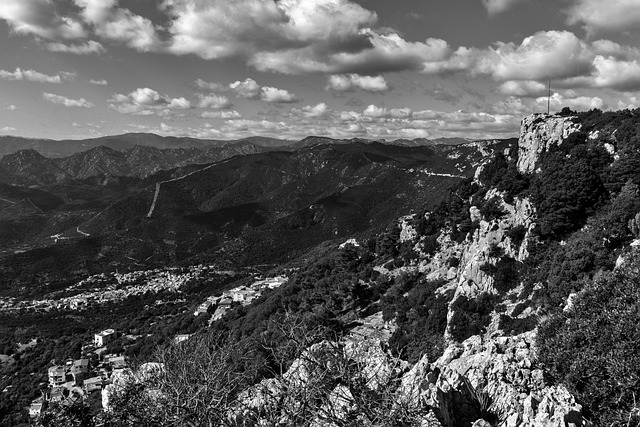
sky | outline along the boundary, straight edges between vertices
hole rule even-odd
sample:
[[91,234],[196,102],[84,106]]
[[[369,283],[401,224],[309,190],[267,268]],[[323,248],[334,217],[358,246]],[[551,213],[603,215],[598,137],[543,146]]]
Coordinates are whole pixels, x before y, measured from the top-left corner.
[[377,139],[461,137],[480,139],[516,137],[522,116],[547,110],[547,84],[552,84],[551,111],[640,108],[640,0],[33,0],[0,0],[0,134],[39,138],[78,139],[134,132],[228,140],[257,135],[296,140],[309,135]]

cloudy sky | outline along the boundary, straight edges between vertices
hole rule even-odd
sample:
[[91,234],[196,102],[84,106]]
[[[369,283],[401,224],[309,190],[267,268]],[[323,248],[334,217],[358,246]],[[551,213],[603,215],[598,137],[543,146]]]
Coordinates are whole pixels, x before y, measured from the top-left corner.
[[516,136],[521,116],[546,110],[546,85],[550,79],[553,91],[550,108],[557,111],[566,105],[576,110],[637,108],[640,104],[640,0],[73,0],[0,0],[0,134],[56,138],[78,138],[134,132],[227,139],[258,135],[295,139],[309,135],[395,139],[400,138],[458,136],[485,138]]

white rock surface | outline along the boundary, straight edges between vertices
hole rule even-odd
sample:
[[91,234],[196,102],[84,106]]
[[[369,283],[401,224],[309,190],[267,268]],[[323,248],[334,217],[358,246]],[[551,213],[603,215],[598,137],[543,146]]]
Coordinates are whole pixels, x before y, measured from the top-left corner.
[[555,116],[549,116],[545,114],[535,114],[522,119],[519,142],[519,156],[517,164],[518,170],[522,173],[531,173],[535,171],[538,160],[541,154],[545,152],[553,145],[560,145],[565,138],[581,129],[581,125],[576,122],[577,117],[571,116],[567,117]]

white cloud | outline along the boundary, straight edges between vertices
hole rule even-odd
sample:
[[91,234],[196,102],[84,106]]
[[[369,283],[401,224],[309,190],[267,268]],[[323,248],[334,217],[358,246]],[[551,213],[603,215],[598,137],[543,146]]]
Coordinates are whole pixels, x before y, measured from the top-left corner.
[[242,98],[255,99],[259,97],[261,88],[256,81],[250,78],[247,78],[243,81],[237,81],[229,85],[230,89],[232,89],[236,94],[238,96]]
[[90,41],[80,44],[73,44],[69,45],[62,43],[49,43],[46,47],[48,51],[55,52],[69,53],[81,55],[98,54],[106,52],[106,50],[101,43],[94,41]]
[[296,116],[308,118],[319,118],[326,117],[330,110],[326,104],[326,103],[322,102],[314,106],[307,105],[299,109],[295,108],[291,109],[291,113]]
[[591,43],[591,47],[595,54],[607,57],[609,56],[624,60],[640,59],[640,49],[636,47],[626,46],[621,45],[618,43],[608,40],[597,40]]
[[505,82],[499,86],[499,92],[505,95],[524,97],[536,97],[543,96],[547,91],[547,86],[539,82],[526,80],[524,81],[509,81]]
[[9,132],[16,131],[16,128],[7,126],[0,128],[0,131],[5,132]]
[[525,0],[482,0],[483,3],[489,14],[492,15],[498,14],[504,12],[513,7],[517,4],[522,2]]
[[635,91],[640,90],[640,64],[638,60],[628,61],[619,61],[612,57],[597,56],[594,60],[595,71],[592,86],[600,88],[611,88],[626,91]]
[[261,88],[260,99],[265,102],[272,103],[290,103],[297,102],[298,100],[295,94],[291,93],[286,90],[266,86]]
[[86,32],[81,23],[77,20],[72,18],[60,16],[53,1],[41,0],[2,0],[0,3],[0,19],[6,20],[12,30],[20,34],[31,34],[48,39],[56,40],[61,39],[77,39],[87,36]]
[[51,103],[65,106],[66,107],[92,108],[93,104],[85,99],[84,98],[76,99],[67,98],[67,97],[50,93],[44,92],[42,95],[45,100]]
[[225,109],[231,107],[231,103],[227,97],[213,94],[207,95],[198,94],[200,101],[198,105],[199,109],[200,108]]
[[95,80],[97,79],[91,79],[90,82],[93,85],[104,86],[108,85],[108,81],[103,79]]
[[612,32],[619,33],[626,30],[638,31],[640,27],[640,3],[636,0],[573,0],[574,5],[567,10],[568,20],[569,24],[583,24],[586,29],[589,33]]
[[219,119],[237,119],[242,117],[238,111],[234,110],[227,111],[206,111],[202,112],[201,116],[202,118]]
[[406,70],[416,70],[431,73],[449,72],[463,69],[469,64],[465,64],[466,56],[457,51],[453,52],[447,42],[440,39],[430,38],[423,42],[408,42],[396,33],[379,33],[368,28],[361,30],[358,34],[364,41],[360,49],[330,50],[320,50],[308,47],[257,53],[249,60],[250,64],[262,71],[273,71],[288,74],[321,73],[356,73],[367,74]]
[[274,103],[290,103],[297,102],[298,100],[295,94],[291,93],[284,89],[280,89],[273,87],[266,86],[262,87],[254,80],[250,78],[247,78],[243,81],[237,81],[230,84],[229,88],[233,90],[238,97],[250,99],[259,99],[265,102]]
[[54,83],[58,84],[65,80],[70,81],[75,79],[76,73],[62,72],[54,76],[48,75],[32,70],[23,70],[18,68],[13,72],[4,70],[0,70],[0,78],[7,80],[20,81],[28,81],[46,83]]
[[217,83],[204,81],[203,79],[198,79],[194,82],[195,86],[201,89],[213,91],[220,91],[225,89],[225,87]]
[[[554,93],[549,100],[552,111],[560,111],[562,108],[567,107],[571,108],[572,110],[583,111],[594,109],[604,109],[605,104],[602,98],[598,97],[577,96],[572,98],[565,97],[558,93]],[[536,104],[538,104],[540,110],[546,110],[548,100],[547,97],[541,97],[536,100]]]
[[149,88],[139,88],[127,95],[119,94],[114,94],[108,101],[109,107],[122,114],[143,115],[147,116],[152,115],[163,117],[168,117],[176,114],[175,110],[183,110],[192,108],[191,103],[183,97],[177,98],[172,98]]
[[520,45],[513,43],[497,43],[497,48],[490,48],[482,53],[475,67],[476,72],[488,74],[498,81],[521,80],[533,80],[544,81],[548,79],[557,79],[573,77],[588,74],[592,68],[592,63],[594,56],[587,45],[572,33],[567,31],[542,31],[524,39]]
[[351,73],[353,74],[339,75],[334,75],[330,76],[326,89],[342,92],[355,90],[356,89],[360,89],[371,92],[381,92],[390,90],[383,76],[363,76]]
[[374,24],[377,20],[376,14],[348,0],[281,0],[277,2],[272,0],[242,0],[231,2],[224,0],[197,1],[187,0],[164,0],[163,7],[173,18],[168,31],[173,36],[168,50],[177,54],[194,54],[206,59],[216,59],[244,54],[249,55],[257,51],[287,48],[304,45],[309,46],[318,43],[330,45],[349,45],[360,38],[357,33],[360,29]]
[[92,25],[95,34],[103,38],[125,44],[130,47],[143,52],[162,50],[162,43],[159,38],[154,24],[148,19],[133,13],[127,9],[117,7],[119,1],[115,0],[74,0],[75,4],[82,9],[81,13],[85,20]]
[[15,105],[12,104],[8,106],[7,105],[6,110],[12,111],[15,111],[19,108]]
[[409,108],[402,108],[388,109],[384,107],[378,107],[372,104],[367,107],[363,112],[363,116],[374,118],[407,118],[412,116],[412,110]]
[[242,119],[237,120],[228,120],[222,128],[223,131],[248,131],[257,134],[266,131],[271,131],[286,132],[292,128],[284,122],[276,122],[268,120],[259,120],[261,121]]

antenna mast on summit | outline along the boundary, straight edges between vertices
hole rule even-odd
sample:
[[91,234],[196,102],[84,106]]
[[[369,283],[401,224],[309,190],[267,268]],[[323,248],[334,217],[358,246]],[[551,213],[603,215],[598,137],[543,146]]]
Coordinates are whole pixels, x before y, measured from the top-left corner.
[[548,96],[547,115],[550,115],[550,105],[551,89],[550,85],[551,81],[549,78],[548,85]]

